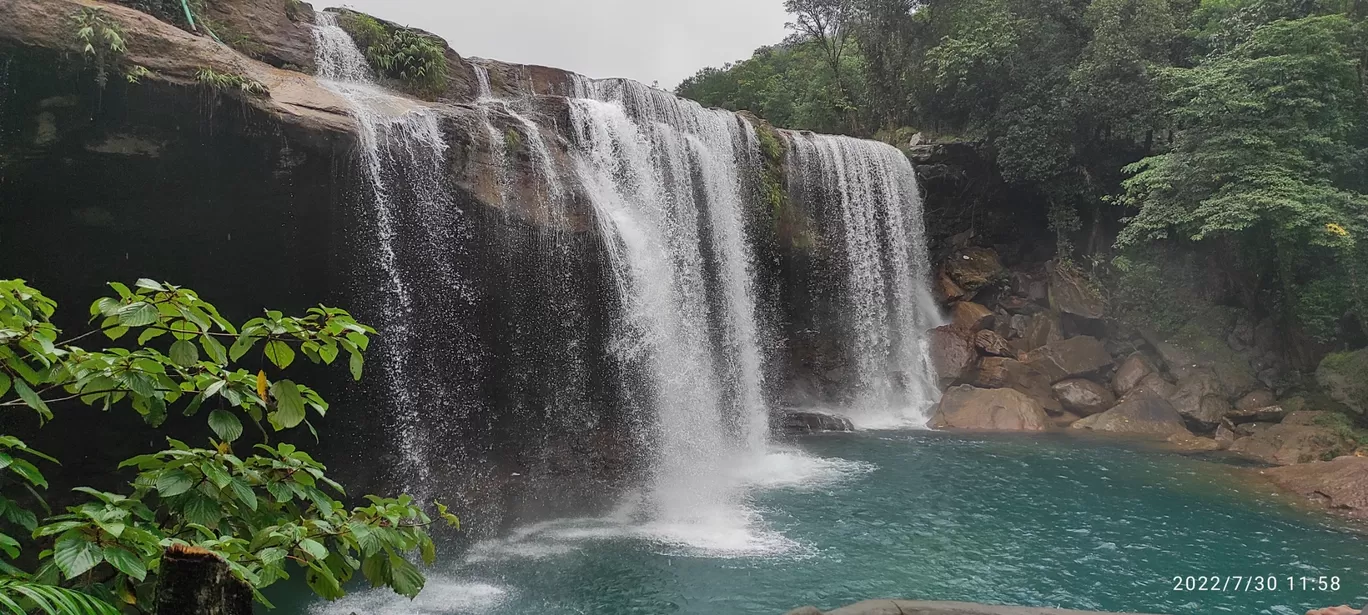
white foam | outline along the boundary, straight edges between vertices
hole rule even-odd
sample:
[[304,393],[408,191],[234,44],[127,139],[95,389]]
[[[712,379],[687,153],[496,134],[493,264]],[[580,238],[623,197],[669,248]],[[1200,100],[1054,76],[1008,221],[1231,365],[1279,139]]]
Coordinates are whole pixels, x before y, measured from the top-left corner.
[[797,449],[790,449],[772,446],[769,453],[741,467],[738,478],[745,485],[762,489],[795,489],[802,490],[819,488],[861,476],[877,468],[874,464],[837,458],[826,458],[809,455]]
[[507,599],[510,593],[507,589],[487,583],[464,581],[442,576],[429,576],[426,585],[417,598],[411,600],[384,588],[368,590],[352,594],[333,602],[312,604],[308,610],[309,615],[349,615],[353,614],[374,615],[450,615],[454,613],[487,611]]

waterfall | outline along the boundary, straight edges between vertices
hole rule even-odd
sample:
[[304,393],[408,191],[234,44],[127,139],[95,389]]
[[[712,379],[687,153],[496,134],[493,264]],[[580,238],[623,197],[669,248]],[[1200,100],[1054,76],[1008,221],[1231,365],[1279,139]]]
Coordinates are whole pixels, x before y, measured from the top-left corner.
[[845,266],[846,320],[844,326],[855,389],[852,419],[867,426],[925,425],[928,408],[939,396],[924,332],[943,323],[929,292],[930,273],[920,195],[912,165],[900,151],[886,144],[843,137],[796,133],[788,137],[790,190],[810,201],[826,203],[836,211],[828,213],[826,222],[839,229]]
[[[421,497],[427,495],[430,460],[423,422],[435,420],[426,410],[435,398],[442,397],[447,383],[434,373],[441,371],[416,354],[415,293],[442,289],[456,294],[465,289],[449,260],[434,255],[436,247],[457,243],[461,226],[453,217],[457,213],[445,186],[445,143],[436,111],[393,95],[376,85],[367,61],[332,13],[320,11],[314,32],[319,81],[348,102],[350,113],[357,123],[362,166],[372,202],[376,264],[383,279],[386,297],[380,300],[379,347],[399,449],[410,483],[404,489]],[[403,220],[420,218],[417,253],[430,265],[423,274],[410,274],[411,268],[401,267],[400,245],[413,230]]]

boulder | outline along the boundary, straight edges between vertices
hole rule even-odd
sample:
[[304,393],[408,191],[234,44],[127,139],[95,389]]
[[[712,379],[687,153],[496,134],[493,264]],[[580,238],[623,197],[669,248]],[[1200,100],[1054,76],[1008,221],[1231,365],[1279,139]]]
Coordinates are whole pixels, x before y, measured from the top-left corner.
[[1181,380],[1195,371],[1206,370],[1214,374],[1222,386],[1224,396],[1228,399],[1238,399],[1262,385],[1248,360],[1231,349],[1225,342],[1209,336],[1189,331],[1176,340],[1161,340],[1152,335],[1146,336],[1164,361],[1170,373]]
[[1234,405],[1236,409],[1245,410],[1270,407],[1276,405],[1276,397],[1273,392],[1264,388],[1260,388],[1252,391],[1237,400]]
[[984,248],[971,247],[957,251],[948,258],[943,267],[944,273],[960,288],[967,293],[973,293],[995,281],[1003,274],[1004,269],[995,250]]
[[929,424],[931,428],[991,431],[1043,431],[1049,426],[1049,419],[1040,404],[1024,394],[1012,389],[981,389],[963,385],[952,388],[944,394],[935,414]]
[[221,1],[204,3],[216,34],[232,47],[250,57],[281,68],[290,67],[311,74],[316,71],[314,41],[311,25],[314,19],[314,9],[306,2],[289,3],[278,0],[234,0],[230,2]]
[[1175,385],[1165,380],[1163,376],[1157,373],[1152,373],[1143,378],[1140,382],[1127,393],[1127,397],[1139,394],[1151,394],[1161,398],[1166,399],[1173,397],[1177,390]]
[[[1118,613],[1114,614],[1040,607],[999,606],[957,602],[921,601],[880,599],[865,601],[826,612],[825,615],[1135,615]],[[813,607],[803,607],[790,612],[786,615],[824,615]]]
[[1180,380],[1174,394],[1168,398],[1173,407],[1193,425],[1200,430],[1213,430],[1220,421],[1232,408],[1222,395],[1223,388],[1214,373],[1204,370],[1191,370],[1186,377]]
[[1217,427],[1214,438],[1222,450],[1230,448],[1238,437],[1230,425],[1224,423]]
[[1018,349],[1024,352],[1029,352],[1053,342],[1063,339],[1062,330],[1057,317],[1049,313],[1038,313],[1030,317],[1024,333],[1016,345]]
[[993,312],[981,304],[965,301],[961,301],[953,304],[950,311],[951,326],[967,333],[973,333],[991,327],[994,319]]
[[1051,415],[1050,418],[1051,423],[1055,428],[1064,429],[1069,428],[1072,424],[1078,421],[1081,417],[1075,414],[1065,411],[1055,415]]
[[1091,380],[1081,379],[1069,379],[1055,383],[1052,387],[1053,394],[1062,404],[1065,410],[1086,417],[1105,411],[1115,404],[1116,399],[1108,388]]
[[1063,406],[1054,398],[1049,377],[1041,372],[1015,359],[996,357],[987,357],[982,360],[969,382],[976,387],[989,389],[1004,388],[1013,389],[1030,397],[1051,413],[1063,412]]
[[1147,356],[1139,352],[1133,352],[1118,367],[1112,381],[1113,392],[1118,396],[1124,396],[1131,392],[1146,377],[1157,372],[1157,370]]
[[1022,271],[1014,271],[1011,276],[1011,290],[1013,294],[1023,297],[1035,303],[1047,303],[1049,298],[1047,282],[1038,273],[1034,274]]
[[1046,265],[1049,279],[1049,299],[1052,309],[1065,314],[1070,314],[1087,319],[1101,319],[1105,312],[1105,305],[1100,295],[1083,274],[1066,265],[1051,262]]
[[1334,400],[1361,414],[1368,412],[1368,348],[1352,352],[1333,353],[1323,358],[1316,371],[1316,380]]
[[1029,353],[1025,361],[1051,377],[1052,382],[1094,374],[1113,365],[1113,359],[1100,341],[1092,337],[1080,336],[1068,339],[1052,342]]
[[1167,437],[1176,434],[1189,432],[1183,419],[1168,401],[1149,394],[1141,394],[1125,399],[1108,411],[1081,419],[1072,425],[1072,429],[1089,429],[1095,431],[1131,435]]
[[1300,410],[1288,414],[1281,422],[1288,425],[1300,425],[1304,426],[1313,425],[1323,425],[1328,421],[1333,420],[1333,413],[1325,411],[1316,411]]
[[1322,461],[1266,470],[1264,474],[1275,484],[1282,488],[1309,498],[1321,505],[1354,518],[1368,520],[1368,457],[1340,457],[1331,461]]
[[974,340],[976,348],[984,354],[992,356],[1005,357],[1017,357],[1016,353],[1002,336],[995,332],[990,330],[981,330],[976,333]]
[[929,353],[941,387],[945,387],[962,377],[973,364],[977,356],[973,346],[962,333],[947,326],[931,330],[928,334]]
[[946,273],[942,272],[937,278],[934,289],[937,298],[941,303],[946,304],[964,297],[966,293]]
[[1283,408],[1279,406],[1268,406],[1268,407],[1245,409],[1234,409],[1224,414],[1224,421],[1234,425],[1257,422],[1262,423],[1275,423],[1283,421],[1289,413]]
[[1220,450],[1224,447],[1215,439],[1197,436],[1187,432],[1178,432],[1169,437],[1166,441],[1178,448],[1185,451],[1196,452],[1207,452]]
[[1032,316],[1023,314],[1013,314],[1007,324],[1007,330],[1004,334],[1005,338],[1012,340],[1024,338],[1028,333],[1029,326],[1032,320]]
[[853,425],[849,419],[843,417],[816,412],[792,410],[784,410],[779,423],[779,431],[786,435],[806,435],[827,432],[850,432],[855,431]]
[[1231,451],[1249,458],[1276,465],[1287,465],[1332,459],[1340,455],[1352,452],[1355,444],[1334,430],[1324,427],[1300,425],[1277,424],[1258,430],[1250,436],[1238,440],[1230,447]]

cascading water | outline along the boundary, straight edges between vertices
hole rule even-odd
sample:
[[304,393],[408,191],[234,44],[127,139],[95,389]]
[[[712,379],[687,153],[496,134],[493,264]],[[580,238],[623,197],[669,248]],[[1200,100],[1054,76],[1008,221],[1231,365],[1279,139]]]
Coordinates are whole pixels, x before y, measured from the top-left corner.
[[928,290],[930,273],[919,189],[911,163],[899,150],[885,144],[849,138],[795,133],[788,137],[790,191],[809,201],[829,203],[828,222],[839,229],[846,268],[847,350],[854,377],[854,402],[849,414],[857,424],[870,427],[926,424],[928,408],[939,396],[924,332],[943,323]]
[[639,381],[626,383],[638,389],[655,427],[656,458],[649,502],[657,519],[684,521],[730,511],[736,485],[730,476],[737,463],[763,456],[769,429],[752,257],[744,235],[741,161],[751,159],[748,152],[759,147],[752,126],[729,112],[710,110],[630,81],[581,82],[576,89],[586,97],[571,101],[571,115],[579,152],[576,170],[593,206],[631,326],[618,339],[618,353],[627,363],[638,366]]
[[375,84],[368,63],[332,13],[320,12],[314,32],[319,81],[346,101],[358,127],[362,166],[372,200],[377,263],[389,297],[381,301],[380,351],[386,365],[383,370],[391,396],[397,442],[411,482],[403,488],[420,496],[427,495],[430,460],[424,435],[425,408],[429,400],[443,396],[444,380],[433,377],[434,367],[415,355],[413,313],[415,306],[414,288],[441,288],[454,293],[462,291],[463,283],[445,258],[431,258],[427,276],[415,277],[400,267],[401,219],[415,215],[423,220],[421,242],[428,247],[455,244],[461,226],[453,217],[456,211],[445,186],[444,154],[447,149],[435,111],[391,94]]

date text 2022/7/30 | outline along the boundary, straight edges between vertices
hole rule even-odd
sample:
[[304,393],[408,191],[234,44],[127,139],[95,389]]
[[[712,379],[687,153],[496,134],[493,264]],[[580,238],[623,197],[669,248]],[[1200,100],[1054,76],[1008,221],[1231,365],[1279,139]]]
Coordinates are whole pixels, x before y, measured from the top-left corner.
[[1291,591],[1338,591],[1341,587],[1341,581],[1339,576],[1255,575],[1244,576],[1236,575],[1190,575],[1172,577],[1172,591],[1254,592]]

